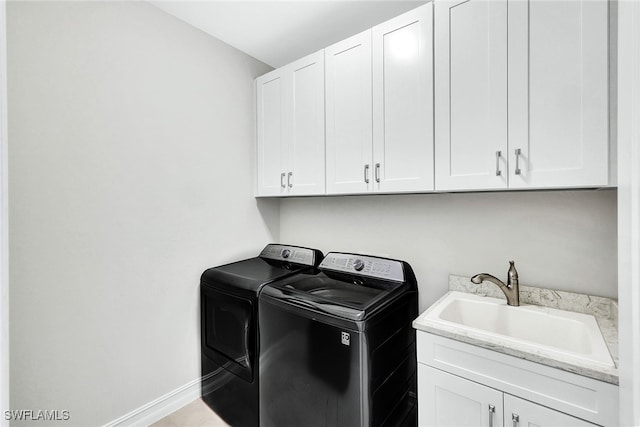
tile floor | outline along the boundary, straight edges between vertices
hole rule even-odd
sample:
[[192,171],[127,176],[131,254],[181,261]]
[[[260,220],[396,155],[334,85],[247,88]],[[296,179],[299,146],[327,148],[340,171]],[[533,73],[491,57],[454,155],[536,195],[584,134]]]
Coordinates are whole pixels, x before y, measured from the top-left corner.
[[199,398],[153,424],[149,427],[230,427],[216,414]]

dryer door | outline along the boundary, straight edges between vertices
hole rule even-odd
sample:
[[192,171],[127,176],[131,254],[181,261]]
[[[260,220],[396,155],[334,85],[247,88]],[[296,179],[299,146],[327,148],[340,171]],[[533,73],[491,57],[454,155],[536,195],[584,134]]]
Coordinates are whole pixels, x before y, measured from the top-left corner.
[[245,298],[223,292],[206,285],[201,285],[201,342],[203,354],[227,370],[249,382],[253,381],[255,364],[254,359],[256,352],[255,344],[256,340],[253,317],[255,316],[255,302],[250,298]]

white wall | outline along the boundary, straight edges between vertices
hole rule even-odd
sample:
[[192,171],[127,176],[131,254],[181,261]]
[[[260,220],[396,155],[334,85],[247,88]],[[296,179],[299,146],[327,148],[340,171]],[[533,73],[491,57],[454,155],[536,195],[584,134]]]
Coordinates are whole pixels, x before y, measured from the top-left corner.
[[619,24],[618,51],[618,95],[618,170],[619,199],[618,212],[619,290],[620,394],[620,421],[622,426],[640,426],[640,346],[640,79],[640,3],[636,1],[619,1],[618,20]]
[[406,260],[414,269],[419,282],[421,311],[447,291],[448,274],[471,275],[485,271],[505,280],[510,260],[515,260],[522,284],[613,297],[617,296],[616,217],[616,192],[612,190],[594,191],[519,192],[339,197],[283,200],[281,206],[281,241],[318,247],[324,251],[350,251],[376,254]]
[[8,42],[9,116],[11,409],[70,410],[71,420],[60,425],[90,426],[107,423],[199,377],[199,276],[205,268],[256,253],[270,240],[278,240],[279,202],[254,200],[253,79],[270,68],[143,2],[8,2]]
[[[0,0],[0,410],[9,407],[9,300],[8,273],[8,215],[7,138],[7,121],[6,50],[6,4],[5,0]],[[1,417],[0,426],[8,425],[8,421]]]

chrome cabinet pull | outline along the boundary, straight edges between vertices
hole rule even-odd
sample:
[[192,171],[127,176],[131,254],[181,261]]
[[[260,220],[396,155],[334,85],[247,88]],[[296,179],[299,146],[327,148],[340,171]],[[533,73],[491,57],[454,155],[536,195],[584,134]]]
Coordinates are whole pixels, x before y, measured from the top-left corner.
[[516,175],[520,175],[521,174],[521,170],[519,167],[519,158],[521,154],[521,149],[519,148],[517,149],[515,149],[516,162],[515,169],[515,173]]
[[501,152],[502,151],[496,151],[496,176],[501,176],[500,164]]
[[380,183],[380,163],[376,163],[375,168],[375,179],[377,183]]
[[495,406],[490,404],[488,405],[489,417],[489,427],[493,427],[493,416],[495,412]]
[[512,413],[512,417],[513,427],[518,427],[519,421],[519,415]]
[[285,173],[283,172],[280,177],[280,182],[281,188],[285,188],[284,177],[285,177]]
[[290,171],[287,175],[287,186],[290,188],[292,188],[291,178],[293,173],[291,172]]
[[365,164],[364,167],[364,182],[368,184],[370,182],[369,179],[369,170],[370,166],[369,164]]

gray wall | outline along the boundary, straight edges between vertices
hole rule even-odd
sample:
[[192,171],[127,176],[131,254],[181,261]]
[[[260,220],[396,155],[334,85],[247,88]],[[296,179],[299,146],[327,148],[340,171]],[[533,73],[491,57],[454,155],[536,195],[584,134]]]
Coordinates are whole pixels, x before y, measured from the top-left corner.
[[515,260],[522,284],[610,297],[617,297],[616,191],[612,190],[593,191],[519,192],[340,197],[287,199],[281,202],[281,241],[317,247],[325,251],[350,251],[376,254],[407,260],[414,269],[420,285],[420,309],[425,309],[447,291],[448,274],[471,275],[485,271],[505,280],[510,260]]
[[268,67],[143,2],[8,2],[10,269],[11,408],[70,410],[72,420],[61,425],[89,426],[107,423],[199,377],[199,276],[204,268],[256,253],[266,243],[279,237],[278,202],[254,200],[253,78],[267,71]]

